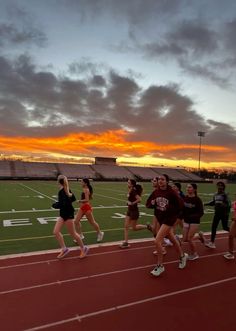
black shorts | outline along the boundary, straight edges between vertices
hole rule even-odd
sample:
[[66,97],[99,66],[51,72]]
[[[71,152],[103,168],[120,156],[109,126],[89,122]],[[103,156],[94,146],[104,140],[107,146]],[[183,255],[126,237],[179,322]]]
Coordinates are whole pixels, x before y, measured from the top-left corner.
[[164,224],[168,226],[174,226],[174,225],[176,222],[177,218],[163,218],[160,222],[159,220],[157,221],[161,224],[160,225]]
[[74,219],[74,213],[69,213],[71,214],[67,213],[69,214],[60,213],[60,217],[63,218],[64,221],[66,221],[70,219]]
[[128,210],[126,214],[126,216],[127,216],[132,220],[138,220],[139,216],[139,210]]

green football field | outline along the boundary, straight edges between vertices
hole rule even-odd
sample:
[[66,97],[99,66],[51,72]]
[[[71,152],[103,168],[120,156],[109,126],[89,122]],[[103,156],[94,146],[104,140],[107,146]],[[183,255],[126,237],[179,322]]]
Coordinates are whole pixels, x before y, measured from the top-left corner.
[[[26,252],[53,249],[58,248],[58,244],[52,234],[53,229],[58,212],[50,207],[57,198],[58,187],[57,182],[41,181],[0,181],[0,255],[12,254]],[[127,182],[93,182],[94,192],[94,197],[92,201],[93,207],[94,215],[101,228],[105,233],[103,242],[123,241],[123,229],[124,219],[127,208],[126,204],[127,194]],[[144,224],[152,221],[153,211],[145,208],[145,202],[152,189],[151,182],[143,183],[144,191],[140,208],[140,218],[139,222]],[[215,185],[211,184],[199,184],[198,192],[203,202],[210,201],[215,190]],[[96,243],[96,232],[85,219],[82,223],[86,244],[92,244]],[[205,213],[201,222],[201,230],[205,231],[209,231],[214,210],[210,207],[205,207]],[[130,231],[130,239],[139,238],[152,238],[150,232],[146,230],[136,232]],[[81,190],[81,186],[80,182],[70,182],[70,187],[79,200]],[[236,191],[236,185],[227,185],[227,190],[232,200]],[[65,232],[65,239],[68,246],[74,245],[71,237]],[[185,191],[186,184],[183,184],[183,191]],[[77,208],[76,202],[73,207]]]

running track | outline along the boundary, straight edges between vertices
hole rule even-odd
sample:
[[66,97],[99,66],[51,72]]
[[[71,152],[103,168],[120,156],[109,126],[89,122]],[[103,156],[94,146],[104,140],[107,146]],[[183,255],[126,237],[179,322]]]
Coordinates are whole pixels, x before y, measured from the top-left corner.
[[199,252],[202,258],[195,261],[189,261],[186,269],[182,270],[177,269],[177,257],[173,248],[167,248],[168,252],[165,258],[165,264],[166,272],[156,279],[149,274],[156,262],[156,258],[152,253],[154,248],[152,241],[133,243],[130,249],[120,250],[117,245],[94,247],[90,249],[89,256],[81,261],[77,256],[77,251],[73,250],[64,260],[58,261],[55,253],[51,253],[0,259],[0,324],[3,331],[41,330],[58,331],[122,331],[191,330],[232,331],[236,329],[235,312],[236,282],[236,261],[226,261],[222,256],[227,246],[227,235],[218,235],[217,242],[217,249],[208,249],[198,243]]

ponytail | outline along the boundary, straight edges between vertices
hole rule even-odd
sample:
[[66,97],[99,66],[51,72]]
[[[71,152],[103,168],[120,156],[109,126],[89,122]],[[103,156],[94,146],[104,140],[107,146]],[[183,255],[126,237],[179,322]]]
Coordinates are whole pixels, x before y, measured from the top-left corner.
[[143,187],[139,184],[136,184],[135,188],[137,192],[138,195],[141,196],[143,191]]
[[58,183],[62,185],[65,192],[68,197],[71,197],[72,195],[72,193],[70,193],[69,185],[67,177],[63,175],[59,175],[57,181],[58,179]]
[[87,186],[89,190],[90,194],[90,199],[92,199],[93,193],[93,188],[91,184],[90,185],[90,180],[88,178],[84,178],[83,181]]

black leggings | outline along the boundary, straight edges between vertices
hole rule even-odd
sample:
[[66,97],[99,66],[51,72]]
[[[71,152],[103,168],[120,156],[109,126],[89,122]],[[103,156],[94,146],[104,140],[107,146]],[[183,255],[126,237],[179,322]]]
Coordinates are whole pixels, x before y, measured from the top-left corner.
[[229,215],[227,214],[215,214],[213,220],[211,230],[211,242],[214,242],[215,240],[217,228],[219,224],[220,220],[221,221],[223,230],[228,231],[229,231],[228,220]]

